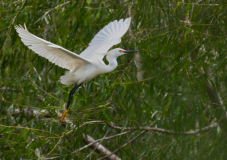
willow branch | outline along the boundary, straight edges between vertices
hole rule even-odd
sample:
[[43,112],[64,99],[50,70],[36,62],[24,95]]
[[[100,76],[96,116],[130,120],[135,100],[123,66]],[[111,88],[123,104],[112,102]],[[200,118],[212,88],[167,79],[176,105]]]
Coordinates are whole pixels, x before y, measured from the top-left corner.
[[148,127],[122,127],[111,125],[110,123],[106,123],[108,126],[114,129],[127,130],[143,130],[156,132],[160,132],[169,134],[178,135],[195,135],[202,132],[208,131],[218,126],[218,123],[215,123],[211,125],[204,127],[200,129],[197,129],[193,131],[179,132],[179,133],[174,131],[160,128]]
[[[127,142],[119,148],[114,151],[111,153],[109,154],[112,154],[116,152],[122,148],[123,148],[139,137],[146,132],[148,131],[143,130],[145,131],[143,131],[139,134],[133,138],[129,141]],[[97,160],[101,160],[108,157],[110,155],[105,155],[107,156],[102,157],[99,159]]]
[[74,153],[76,153],[83,150],[84,149],[92,145],[97,142],[101,141],[102,140],[107,140],[117,137],[122,136],[122,135],[130,133],[132,131],[125,131],[127,132],[123,132],[112,136],[101,138],[103,139],[99,139],[91,143],[90,143],[87,145],[73,152]]
[[100,154],[104,154],[106,156],[104,157],[110,160],[120,160],[120,158],[118,157],[110,151],[104,147],[104,146],[97,142],[91,137],[87,135],[86,137],[83,133],[83,141],[85,144],[89,144],[92,143],[92,145],[88,146],[93,149],[98,153]]
[[[198,69],[198,73],[200,74],[201,79],[206,85],[207,93],[211,100],[214,107],[217,108],[221,106],[224,111],[225,111],[225,106],[224,108],[223,103],[221,97],[219,95],[215,86],[213,86],[210,80],[204,76],[203,69]],[[206,36],[202,42],[197,46],[195,46],[192,42],[192,46],[196,48],[195,49],[190,55],[191,59],[194,60],[197,58],[199,52],[201,47],[202,47],[202,44],[210,37]],[[226,12],[226,10],[224,10],[217,18],[214,22],[213,24],[215,24],[218,20],[220,16]],[[191,34],[187,35],[190,36],[190,35]]]

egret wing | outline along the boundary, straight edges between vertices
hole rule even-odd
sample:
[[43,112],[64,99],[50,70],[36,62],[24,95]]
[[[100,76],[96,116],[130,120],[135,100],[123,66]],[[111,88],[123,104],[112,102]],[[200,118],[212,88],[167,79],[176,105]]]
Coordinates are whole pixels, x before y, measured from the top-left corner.
[[15,28],[21,38],[21,41],[32,50],[36,53],[43,57],[47,58],[49,61],[63,68],[70,69],[68,70],[73,71],[76,67],[87,63],[87,64],[92,62],[87,59],[82,57],[62,47],[54,44],[38,37],[32,34],[27,30],[26,25],[24,29],[22,26],[15,26]]
[[101,30],[97,33],[90,43],[87,49],[84,50],[80,55],[85,58],[102,60],[106,53],[112,46],[120,43],[121,41],[121,37],[126,33],[128,29],[130,24],[131,18],[127,18],[124,22],[123,19],[122,19],[118,21],[116,20],[112,22],[107,25]]

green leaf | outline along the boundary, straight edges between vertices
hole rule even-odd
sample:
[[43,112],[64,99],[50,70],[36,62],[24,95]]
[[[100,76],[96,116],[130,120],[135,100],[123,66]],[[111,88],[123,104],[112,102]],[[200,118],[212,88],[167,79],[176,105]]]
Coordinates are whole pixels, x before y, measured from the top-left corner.
[[176,10],[182,3],[183,2],[178,2],[175,8],[174,9],[174,14]]
[[108,122],[109,120],[110,122],[110,119],[107,113],[106,112],[106,107],[102,107],[102,110],[104,115]]
[[14,131],[14,129],[11,129],[9,132],[7,137],[5,141],[6,142],[10,139],[12,134]]
[[187,36],[191,30],[187,30],[184,35],[184,39],[186,40],[187,39],[186,35]]

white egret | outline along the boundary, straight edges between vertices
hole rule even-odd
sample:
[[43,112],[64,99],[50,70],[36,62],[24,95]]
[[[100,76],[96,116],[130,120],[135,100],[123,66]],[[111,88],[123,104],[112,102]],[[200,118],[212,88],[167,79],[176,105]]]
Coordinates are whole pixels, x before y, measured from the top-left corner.
[[[121,42],[121,37],[125,34],[129,27],[131,18],[127,18],[124,22],[123,19],[118,21],[116,20],[110,23],[97,33],[90,43],[88,47],[79,55],[68,50],[60,46],[54,44],[38,37],[32,34],[27,30],[26,26],[22,27],[21,25],[15,27],[16,30],[21,38],[21,41],[32,50],[39,55],[46,58],[51,62],[63,68],[71,70],[61,77],[60,80],[62,84],[69,85],[76,84],[76,86],[70,91],[67,106],[62,115],[61,120],[62,122],[67,114],[73,94],[81,85],[91,80],[97,76],[101,74],[107,73],[112,71],[118,66],[117,59],[118,57],[127,53],[134,52],[139,52],[132,50],[125,50],[120,48],[116,48],[108,51],[112,46],[117,44]],[[105,55],[109,64],[107,65],[103,62],[103,58]]]

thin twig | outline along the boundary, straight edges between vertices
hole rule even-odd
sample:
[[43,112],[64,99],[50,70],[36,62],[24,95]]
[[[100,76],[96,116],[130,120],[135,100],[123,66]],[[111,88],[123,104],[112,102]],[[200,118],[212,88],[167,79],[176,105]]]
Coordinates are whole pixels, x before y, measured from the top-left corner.
[[61,141],[61,140],[64,136],[66,134],[62,133],[62,135],[59,139],[59,140],[55,145],[51,151],[44,157],[44,159],[52,153],[57,146]]
[[62,6],[67,4],[71,2],[69,1],[67,2],[66,2],[62,4],[58,5],[55,7],[51,9],[46,12],[45,13],[45,14],[38,19],[34,24],[35,24],[42,19],[51,11],[60,7],[62,7]]
[[111,125],[111,124],[107,122],[106,124],[112,128],[116,129],[125,130],[143,130],[150,131],[159,132],[171,134],[176,135],[194,135],[199,133],[202,132],[210,130],[218,126],[218,123],[215,123],[211,125],[204,127],[200,129],[197,129],[193,131],[179,132],[179,133],[174,131],[160,128],[148,127],[122,127]]

